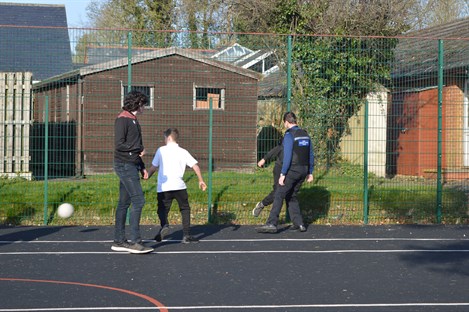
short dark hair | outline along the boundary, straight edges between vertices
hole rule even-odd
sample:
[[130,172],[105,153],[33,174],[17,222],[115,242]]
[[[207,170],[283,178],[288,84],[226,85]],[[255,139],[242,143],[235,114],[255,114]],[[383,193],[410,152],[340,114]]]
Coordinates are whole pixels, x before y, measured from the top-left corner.
[[148,103],[148,97],[143,93],[139,91],[133,90],[126,95],[124,99],[124,105],[122,108],[123,110],[131,112],[138,110],[139,107],[144,106]]
[[171,136],[173,140],[177,142],[177,141],[179,137],[179,132],[177,128],[168,128],[168,129],[164,131],[164,135],[166,138],[170,136]]
[[287,121],[291,124],[295,124],[297,123],[297,119],[296,115],[292,112],[286,112],[283,117],[283,120],[284,122]]

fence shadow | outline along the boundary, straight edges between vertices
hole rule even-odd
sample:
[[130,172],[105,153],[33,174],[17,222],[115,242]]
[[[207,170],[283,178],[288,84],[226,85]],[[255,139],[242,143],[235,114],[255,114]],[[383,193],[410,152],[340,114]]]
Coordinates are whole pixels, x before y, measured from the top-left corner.
[[54,219],[55,218],[58,207],[63,203],[68,202],[68,199],[73,192],[78,189],[80,188],[80,186],[76,186],[72,188],[68,191],[69,192],[64,193],[59,199],[57,203],[54,203],[52,208],[49,212],[49,216],[47,222],[47,224],[50,224]]
[[321,217],[328,214],[330,208],[331,194],[325,187],[319,186],[313,186],[308,188],[304,188],[298,193],[298,197],[300,204],[301,210],[305,224],[309,224],[312,223]]
[[0,217],[0,225],[5,225],[12,226],[21,225],[23,220],[27,218],[36,214],[37,212],[36,208],[33,207],[29,205],[25,205],[27,206],[22,206],[19,210],[15,209],[10,209],[15,213],[11,213],[8,209],[6,213],[7,214],[5,219],[3,220],[2,221]]
[[[15,241],[33,241],[45,236],[47,236],[59,231],[65,227],[28,227],[11,233],[1,234],[0,237],[0,241],[5,242],[11,243]],[[0,226],[0,231],[2,228],[7,229],[10,227],[4,227]]]
[[219,211],[219,204],[221,196],[229,189],[229,186],[225,186],[224,188],[217,193],[213,201],[212,209],[211,214],[211,218],[210,223],[215,224],[221,225],[222,224],[232,224],[235,219],[236,219],[236,215],[235,214],[230,212],[228,213]]
[[[423,267],[433,274],[455,275],[469,277],[469,268],[466,266],[469,259],[469,255],[466,251],[469,247],[469,242],[456,242],[456,243],[445,245],[446,252],[435,253],[431,251],[441,249],[441,246],[435,243],[434,247],[423,248],[417,245],[409,245],[405,248],[412,250],[422,249],[422,252],[416,252],[403,255],[400,257],[400,261],[404,261],[414,266]],[[451,252],[452,249],[455,252]]]

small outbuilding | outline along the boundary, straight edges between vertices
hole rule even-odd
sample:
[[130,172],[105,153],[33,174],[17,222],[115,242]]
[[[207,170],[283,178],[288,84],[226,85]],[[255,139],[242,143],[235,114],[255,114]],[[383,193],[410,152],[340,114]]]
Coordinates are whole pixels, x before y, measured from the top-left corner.
[[[387,170],[389,175],[405,175],[436,178],[438,169],[438,160],[441,159],[441,169],[444,179],[469,179],[469,78],[468,74],[469,66],[469,18],[463,18],[449,23],[407,34],[409,38],[401,38],[396,50],[396,58],[392,75],[393,80],[392,101],[388,111],[388,149]],[[441,117],[441,149],[438,143],[439,133],[438,122]],[[444,62],[439,63],[439,52]],[[441,101],[441,114],[439,118],[440,99]],[[442,75],[439,81],[439,68]]]
[[204,57],[197,53],[178,48],[167,48],[133,56],[129,65],[128,57],[88,66],[56,76],[33,86],[34,102],[34,120],[40,122],[73,124],[73,130],[68,131],[74,137],[73,148],[68,147],[62,152],[72,154],[66,159],[74,159],[72,164],[74,175],[92,174],[112,171],[114,144],[114,122],[122,107],[124,97],[130,88],[139,90],[147,94],[150,100],[143,114],[139,117],[147,154],[144,160],[149,164],[157,148],[163,144],[163,131],[169,127],[177,127],[181,133],[180,144],[191,152],[203,168],[207,168],[211,156],[213,169],[232,169],[239,170],[255,167],[256,155],[257,93],[260,74],[237,66]]

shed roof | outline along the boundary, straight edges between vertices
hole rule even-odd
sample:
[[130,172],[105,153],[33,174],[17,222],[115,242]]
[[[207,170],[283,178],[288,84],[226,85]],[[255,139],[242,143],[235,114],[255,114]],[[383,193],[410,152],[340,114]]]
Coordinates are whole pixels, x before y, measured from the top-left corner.
[[[90,45],[86,47],[85,64],[81,66],[83,66],[111,61],[121,58],[128,57],[129,52],[129,48],[126,46],[100,46]],[[150,52],[151,51],[163,50],[165,48],[139,47],[131,47],[131,54],[136,55]],[[204,56],[209,56],[213,54],[214,50],[189,49]]]
[[[135,64],[165,57],[173,55],[177,55],[201,62],[205,64],[219,68],[258,80],[262,79],[262,75],[254,71],[219,61],[204,57],[200,54],[188,51],[185,49],[174,47],[152,51],[145,53],[133,55],[131,64]],[[35,87],[42,87],[60,80],[68,79],[72,77],[85,76],[117,68],[123,67],[128,65],[128,57],[123,58],[82,67],[78,69],[59,75],[52,77],[46,81],[36,84]]]
[[282,70],[278,70],[264,77],[262,81],[259,82],[258,93],[258,97],[264,99],[269,98],[273,98],[286,97],[287,89],[287,77],[286,73]]
[[42,80],[67,71],[72,70],[72,60],[70,43],[67,26],[66,10],[64,5],[22,4],[13,3],[0,3],[0,71],[12,72],[23,71],[33,72],[33,80]]
[[[152,51],[136,55],[132,58],[132,64],[140,63],[173,55],[178,55],[204,63],[216,67],[223,69],[256,79],[260,79],[260,75],[253,71],[241,68],[227,63],[206,58],[197,53],[189,52],[185,49],[174,47]],[[84,67],[80,69],[80,75],[84,76],[98,72],[112,69],[129,65],[128,64],[128,58],[127,57],[116,60],[110,61]]]
[[424,75],[435,75],[438,70],[438,53],[439,39],[442,39],[444,52],[443,56],[444,70],[466,67],[469,66],[469,17],[467,17],[448,23],[412,32],[407,33],[404,38],[400,38],[395,53],[395,61],[392,72],[393,78],[397,78],[412,77]]

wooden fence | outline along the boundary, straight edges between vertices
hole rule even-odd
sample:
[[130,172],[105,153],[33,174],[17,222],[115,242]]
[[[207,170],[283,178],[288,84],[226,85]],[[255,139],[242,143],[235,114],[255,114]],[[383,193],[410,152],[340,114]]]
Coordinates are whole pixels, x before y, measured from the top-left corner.
[[0,176],[15,177],[21,177],[31,179],[30,164],[30,133],[32,113],[32,73],[28,72],[0,72],[0,171]]

